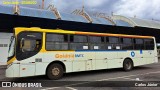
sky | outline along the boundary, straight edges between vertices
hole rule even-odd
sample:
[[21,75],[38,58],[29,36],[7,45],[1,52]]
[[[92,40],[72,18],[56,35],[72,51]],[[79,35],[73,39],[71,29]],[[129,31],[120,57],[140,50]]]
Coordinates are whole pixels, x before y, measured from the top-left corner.
[[[49,4],[53,5],[54,4],[60,12],[63,12],[70,13],[76,9],[81,9],[83,5],[85,6],[85,10],[88,12],[95,13],[97,12],[102,13],[107,13],[109,16],[113,11],[113,14],[118,15],[122,15],[130,17],[132,17],[136,16],[137,18],[146,19],[152,19],[160,21],[160,0],[45,0],[45,8],[47,8]],[[24,6],[34,8],[39,8],[39,5],[41,5],[42,0],[35,0],[37,1],[37,5],[21,5]],[[2,4],[3,1],[8,1],[6,0],[0,0],[0,4]],[[10,1],[15,1],[13,0],[7,0]],[[18,0],[20,1],[22,0]]]

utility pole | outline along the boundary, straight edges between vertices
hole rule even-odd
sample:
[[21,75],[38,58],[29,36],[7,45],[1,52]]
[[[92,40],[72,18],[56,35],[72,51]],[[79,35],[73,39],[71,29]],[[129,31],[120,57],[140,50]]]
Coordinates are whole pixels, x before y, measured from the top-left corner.
[[14,0],[16,1],[15,4],[14,10],[14,14],[19,15],[20,11],[19,9],[19,5],[17,4],[18,2],[18,0]]
[[44,9],[44,0],[42,0],[42,9]]
[[82,5],[82,12],[84,12],[84,7],[85,9],[84,4],[84,0],[83,0]]

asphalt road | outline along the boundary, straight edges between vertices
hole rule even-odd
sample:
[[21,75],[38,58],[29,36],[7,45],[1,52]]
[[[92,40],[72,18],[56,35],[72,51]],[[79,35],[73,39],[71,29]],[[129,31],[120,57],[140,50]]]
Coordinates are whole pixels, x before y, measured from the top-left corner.
[[[135,67],[132,71],[128,72],[126,72],[121,69],[116,69],[102,70],[85,72],[81,72],[65,74],[62,79],[58,80],[48,80],[45,76],[41,76],[22,78],[5,78],[4,74],[5,72],[5,68],[0,68],[0,80],[3,81],[24,81],[24,82],[29,80],[41,82],[50,82],[46,84],[48,84],[51,85],[56,82],[61,82],[61,83],[65,81],[64,85],[61,85],[64,87],[57,87],[59,86],[52,87],[34,88],[0,88],[0,90],[2,89],[5,90],[65,90],[98,90],[96,89],[105,90],[127,90],[160,90],[160,88],[158,87],[105,87],[105,84],[109,82],[110,85],[117,83],[120,84],[126,84],[126,86],[130,83],[132,83],[129,81],[140,81],[153,82],[160,81],[160,63],[156,63],[156,64],[147,65],[138,67]],[[101,82],[96,82],[99,81],[104,81],[103,83]],[[123,82],[118,82],[118,81],[122,81]]]

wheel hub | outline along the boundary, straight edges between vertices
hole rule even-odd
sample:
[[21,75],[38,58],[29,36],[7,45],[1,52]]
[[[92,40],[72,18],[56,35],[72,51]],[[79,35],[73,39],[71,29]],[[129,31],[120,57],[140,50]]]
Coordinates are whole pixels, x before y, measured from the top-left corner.
[[60,71],[59,68],[53,68],[52,70],[52,74],[55,76],[59,75]]

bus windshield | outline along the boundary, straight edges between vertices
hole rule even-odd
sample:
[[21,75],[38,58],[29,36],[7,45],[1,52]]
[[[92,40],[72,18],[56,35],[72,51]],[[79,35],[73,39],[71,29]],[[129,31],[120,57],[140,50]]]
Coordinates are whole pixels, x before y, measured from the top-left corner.
[[8,53],[8,57],[12,57],[14,55],[15,45],[15,38],[16,37],[12,36],[10,42]]

